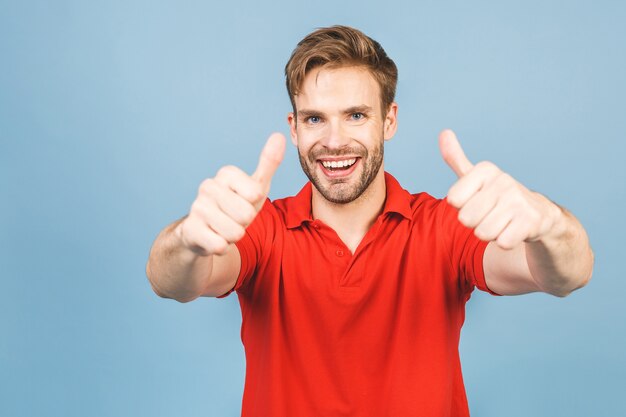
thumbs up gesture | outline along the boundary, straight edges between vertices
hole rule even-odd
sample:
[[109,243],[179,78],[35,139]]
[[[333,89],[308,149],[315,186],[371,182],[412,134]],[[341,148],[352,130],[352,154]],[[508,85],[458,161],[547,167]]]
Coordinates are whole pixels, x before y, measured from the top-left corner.
[[491,162],[480,162],[475,165],[468,160],[455,135],[451,130],[444,130],[439,137],[440,150],[444,160],[457,175],[458,180],[448,191],[447,202],[459,210],[458,217],[459,221],[466,226],[474,229],[475,236],[484,241],[495,241],[502,249],[511,249],[523,242],[538,241],[550,232],[562,213],[561,209],[541,194],[529,190]]
[[222,167],[214,178],[204,180],[199,188],[198,194],[180,228],[183,244],[190,249],[200,255],[217,255],[224,254],[229,245],[238,241],[244,236],[246,227],[252,222],[262,207],[269,192],[272,178],[283,158],[285,150],[285,137],[279,133],[274,133],[268,139],[261,153],[256,171],[250,176],[235,166],[228,166]]

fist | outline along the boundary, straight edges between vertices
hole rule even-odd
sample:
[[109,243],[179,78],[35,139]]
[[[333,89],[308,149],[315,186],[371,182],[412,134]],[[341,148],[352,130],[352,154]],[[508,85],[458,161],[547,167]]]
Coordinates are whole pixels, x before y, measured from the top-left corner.
[[459,180],[449,189],[447,201],[458,210],[458,220],[467,227],[472,228],[479,239],[486,241],[495,241],[502,249],[511,249],[521,243],[539,240],[551,231],[562,212],[560,208],[542,195],[529,190],[491,162],[481,162],[474,165],[467,159],[454,133],[450,130],[444,130],[439,137],[440,150],[444,160],[457,175]]
[[279,133],[275,133],[270,136],[261,153],[256,171],[250,176],[235,166],[226,166],[220,169],[215,177],[204,180],[199,188],[197,196],[191,207],[189,214],[179,225],[179,232],[184,246],[202,256],[224,254],[229,245],[238,241],[244,236],[246,227],[252,222],[260,210],[269,192],[272,177],[282,161],[285,150],[285,137]]

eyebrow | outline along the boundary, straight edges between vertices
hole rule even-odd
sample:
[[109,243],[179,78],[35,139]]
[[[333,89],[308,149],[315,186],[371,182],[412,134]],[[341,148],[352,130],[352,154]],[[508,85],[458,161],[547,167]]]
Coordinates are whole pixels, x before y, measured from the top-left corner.
[[[359,105],[353,106],[342,110],[342,114],[349,114],[358,113],[371,114],[373,111],[372,107],[365,105]],[[302,109],[297,111],[297,118],[305,118],[313,116],[317,116],[324,115],[323,112],[307,109]]]
[[366,114],[370,114],[374,111],[373,110],[370,106],[364,105],[360,105],[358,106],[354,106],[344,110],[343,113],[345,114],[362,113]]
[[321,112],[314,111],[314,110],[303,109],[301,110],[297,110],[297,116],[300,120],[301,117],[302,119],[307,118],[313,116],[317,116],[321,114]]

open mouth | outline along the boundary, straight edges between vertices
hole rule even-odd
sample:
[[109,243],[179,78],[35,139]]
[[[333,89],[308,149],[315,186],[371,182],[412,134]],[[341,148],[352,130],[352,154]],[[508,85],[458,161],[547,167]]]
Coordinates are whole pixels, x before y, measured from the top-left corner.
[[323,160],[318,160],[319,165],[326,176],[330,178],[336,178],[347,177],[357,168],[355,167],[359,165],[360,157],[350,157],[345,159]]
[[324,168],[330,171],[346,170],[353,166],[356,162],[358,158],[351,158],[351,159],[331,161],[321,161]]

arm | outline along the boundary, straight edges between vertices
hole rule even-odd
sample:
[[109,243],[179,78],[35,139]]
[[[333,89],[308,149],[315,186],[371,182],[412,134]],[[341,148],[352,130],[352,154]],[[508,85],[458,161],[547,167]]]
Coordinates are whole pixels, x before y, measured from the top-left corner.
[[146,273],[154,291],[158,295],[165,298],[170,298],[183,302],[190,301],[200,296],[218,296],[225,293],[234,286],[239,272],[241,259],[235,244],[228,244],[222,255],[212,254],[203,255],[189,248],[185,243],[182,236],[183,222],[189,217],[185,217],[168,226],[159,234],[152,247],[146,269]]
[[491,290],[503,295],[514,295],[537,291],[563,296],[585,285],[591,277],[593,265],[593,256],[585,230],[572,214],[552,202],[542,195],[531,191],[489,162],[482,162],[474,166],[465,156],[453,132],[445,130],[440,136],[440,146],[443,157],[460,179],[449,189],[448,202],[459,210],[459,221],[466,226],[474,229],[474,234],[482,240],[490,242],[486,250],[483,261],[486,283]]
[[285,147],[284,135],[274,134],[268,140],[262,152],[257,169],[253,175],[249,176],[236,167],[228,166],[220,169],[215,178],[205,180],[199,188],[198,195],[191,207],[189,215],[166,227],[157,237],[151,250],[146,269],[146,273],[155,293],[163,298],[172,298],[182,302],[188,302],[200,296],[218,296],[230,290],[235,284],[241,265],[240,255],[234,243],[244,236],[246,227],[252,222],[260,210],[269,191],[271,179],[282,159]]
[[576,218],[565,209],[559,208],[557,221],[552,232],[537,241],[520,243],[512,249],[504,249],[498,246],[496,242],[491,242],[486,249],[484,260],[485,279],[488,287],[498,294],[507,295],[516,295],[531,292],[539,291],[562,297],[587,284],[591,277],[593,266],[593,255],[586,232]]

